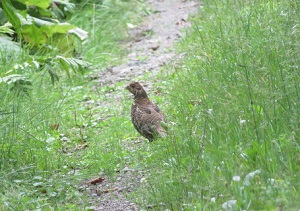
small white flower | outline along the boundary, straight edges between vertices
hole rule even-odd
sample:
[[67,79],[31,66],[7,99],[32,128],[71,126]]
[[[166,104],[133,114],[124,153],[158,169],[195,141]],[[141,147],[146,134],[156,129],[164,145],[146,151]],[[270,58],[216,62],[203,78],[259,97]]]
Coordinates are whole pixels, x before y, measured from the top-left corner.
[[243,153],[242,153],[239,155],[243,158],[247,158],[247,154]]
[[235,210],[236,205],[237,201],[238,200],[230,200],[226,202],[225,201],[222,205],[222,208],[228,211]]
[[54,141],[56,139],[53,137],[49,137],[46,141],[48,144]]
[[83,88],[83,86],[77,86],[70,89],[73,91],[79,90]]
[[210,201],[213,203],[217,202],[216,201],[216,198],[214,197],[212,197]]
[[126,23],[126,24],[129,29],[133,29],[137,27],[131,23]]
[[14,69],[18,69],[20,67],[19,64],[15,64],[17,65],[14,65]]
[[242,126],[246,125],[247,121],[248,120],[243,120],[241,119],[239,123],[240,123],[240,126]]
[[24,67],[26,67],[30,65],[26,62],[24,62]]
[[38,62],[34,61],[32,61],[36,68],[38,69],[40,66]]
[[252,172],[245,176],[244,183],[245,186],[250,186],[250,184],[253,177],[254,179],[254,176],[261,173],[261,170],[256,170]]
[[267,181],[271,184],[275,184],[275,179],[271,178],[268,178]]
[[232,180],[235,181],[240,181],[240,176],[234,175],[236,176],[233,176]]
[[213,109],[208,109],[207,112],[209,115],[212,115]]
[[34,176],[34,178],[32,179],[38,180],[42,180],[42,177],[40,176]]
[[188,192],[188,197],[193,197],[195,194],[192,192]]

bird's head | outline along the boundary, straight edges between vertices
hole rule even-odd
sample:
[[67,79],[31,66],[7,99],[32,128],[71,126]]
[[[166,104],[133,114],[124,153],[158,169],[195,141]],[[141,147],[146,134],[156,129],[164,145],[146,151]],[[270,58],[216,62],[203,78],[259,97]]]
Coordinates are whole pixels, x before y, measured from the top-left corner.
[[133,94],[135,99],[138,99],[147,98],[147,95],[143,87],[137,82],[133,82],[131,83],[127,86],[126,87],[127,90]]

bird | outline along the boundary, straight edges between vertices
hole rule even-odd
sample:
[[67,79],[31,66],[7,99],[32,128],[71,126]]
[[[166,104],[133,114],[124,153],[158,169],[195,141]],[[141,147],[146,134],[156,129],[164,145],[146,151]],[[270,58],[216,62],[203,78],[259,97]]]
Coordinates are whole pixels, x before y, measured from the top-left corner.
[[166,137],[166,131],[161,124],[165,122],[165,116],[157,105],[150,101],[147,94],[145,90],[141,84],[137,82],[132,82],[125,88],[134,95],[134,101],[131,107],[131,120],[135,128],[140,134],[146,138],[151,142],[155,139],[159,137]]

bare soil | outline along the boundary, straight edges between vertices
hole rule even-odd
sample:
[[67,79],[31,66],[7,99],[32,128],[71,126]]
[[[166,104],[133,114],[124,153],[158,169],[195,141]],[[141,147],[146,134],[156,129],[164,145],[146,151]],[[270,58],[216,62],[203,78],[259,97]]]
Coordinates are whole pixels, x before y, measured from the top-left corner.
[[185,35],[183,29],[190,26],[190,22],[188,20],[188,16],[196,12],[200,2],[189,0],[184,1],[178,0],[147,0],[149,7],[154,11],[151,15],[147,17],[141,25],[131,30],[130,33],[132,39],[124,45],[130,52],[127,56],[127,63],[121,64],[120,66],[110,67],[107,68],[108,71],[99,73],[99,82],[101,85],[114,83],[118,81],[130,81],[150,71],[154,75],[160,70],[162,66],[167,64],[171,61],[176,60],[177,55],[173,48],[174,44],[177,40]]
[[[148,72],[155,77],[155,74],[165,65],[179,58],[174,49],[174,43],[180,38],[184,36],[184,31],[183,29],[190,26],[188,19],[189,16],[197,11],[200,3],[195,0],[188,1],[174,0],[148,0],[147,4],[154,12],[146,18],[141,25],[131,30],[130,33],[132,39],[124,45],[128,48],[130,53],[127,56],[127,62],[118,66],[112,67],[108,67],[107,71],[99,73],[98,79],[99,85],[113,84],[119,81],[132,81]],[[127,210],[140,210],[140,207],[134,202],[127,199],[126,195],[138,188],[149,172],[140,170],[132,169],[125,167],[124,169],[116,171],[118,175],[116,180],[112,181],[104,175],[100,173],[99,178],[92,179],[80,187],[84,189],[88,190],[91,196],[91,210],[99,211],[102,210],[108,211]],[[138,147],[139,141],[132,142],[128,147],[128,142],[124,143],[124,147],[131,149]],[[151,204],[147,206],[151,209]]]

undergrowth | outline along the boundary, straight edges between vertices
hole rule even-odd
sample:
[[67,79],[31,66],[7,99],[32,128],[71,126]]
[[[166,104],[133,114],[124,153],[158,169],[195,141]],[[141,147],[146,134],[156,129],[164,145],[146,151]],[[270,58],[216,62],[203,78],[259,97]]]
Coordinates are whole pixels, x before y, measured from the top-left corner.
[[[292,210],[300,208],[299,199],[299,150],[299,47],[300,41],[299,24],[300,4],[295,0],[242,1],[238,0],[214,1],[203,0],[200,12],[192,19],[193,25],[186,37],[178,45],[178,51],[185,53],[184,59],[165,69],[169,74],[161,81],[155,85],[161,94],[153,96],[166,115],[169,122],[168,137],[151,143],[144,142],[132,150],[122,147],[137,137],[129,119],[131,99],[124,96],[124,82],[102,86],[92,84],[88,75],[61,78],[58,83],[51,85],[49,75],[29,69],[28,73],[35,82],[28,94],[15,92],[1,86],[0,119],[0,188],[1,210],[82,210],[90,206],[88,196],[79,188],[82,182],[104,172],[106,176],[115,176],[115,172],[126,165],[139,170],[146,170],[140,190],[127,195],[145,209],[150,207],[155,210]],[[95,65],[94,73],[119,62],[123,51],[118,44],[126,33],[127,24],[133,24],[145,12],[140,2],[107,1],[101,5],[90,1],[80,8],[75,18],[69,21],[90,32],[90,40],[79,52],[87,60]],[[26,54],[7,55],[1,51],[1,67],[3,71],[26,60]],[[133,13],[137,6],[141,14]],[[159,81],[150,79],[145,76],[146,81]]]
[[156,209],[185,210],[282,210],[292,210],[300,208],[299,171],[299,132],[300,113],[299,98],[299,44],[300,37],[299,24],[300,4],[295,0],[278,1],[274,0],[262,1],[209,1],[203,0],[200,12],[193,20],[193,27],[182,42],[178,44],[178,51],[187,53],[185,57],[175,69],[171,69],[165,88],[167,92],[167,115],[173,123],[168,140],[155,143],[155,151],[149,164],[156,170],[148,179],[146,192],[143,198]]
[[[103,86],[95,88],[95,83],[91,83],[91,77],[87,72],[80,74],[63,75],[52,85],[50,75],[25,63],[28,59],[28,52],[24,51],[12,55],[1,51],[1,75],[13,68],[21,65],[28,78],[34,83],[25,90],[23,86],[0,86],[0,147],[0,199],[1,203],[0,210],[81,210],[90,206],[89,199],[85,198],[85,192],[80,189],[80,184],[103,171],[108,175],[112,174],[118,166],[123,164],[123,153],[117,141],[126,134],[126,127],[116,132],[116,129],[124,119],[118,117],[123,111],[119,109],[113,109],[110,103],[116,99],[110,93],[114,90],[121,90],[116,86]],[[118,62],[115,58],[121,58],[126,50],[120,47],[119,42],[127,36],[127,23],[136,24],[139,18],[144,15],[143,3],[138,1],[108,1],[104,4],[90,1],[86,1],[76,7],[76,16],[69,21],[77,24],[90,33],[89,40],[77,53],[85,60],[93,64],[95,72],[104,69],[108,64],[112,65]],[[21,87],[23,91],[17,91]],[[130,8],[135,8],[135,12]]]

